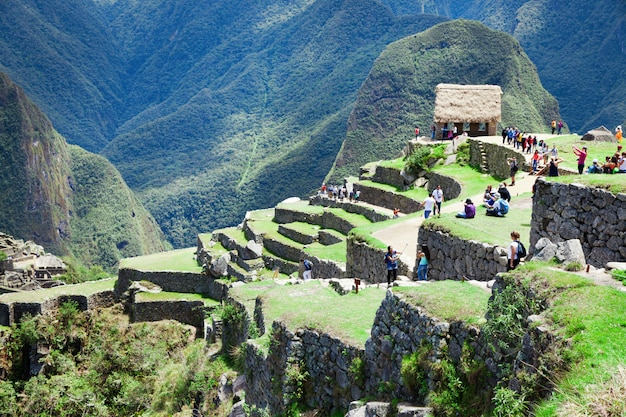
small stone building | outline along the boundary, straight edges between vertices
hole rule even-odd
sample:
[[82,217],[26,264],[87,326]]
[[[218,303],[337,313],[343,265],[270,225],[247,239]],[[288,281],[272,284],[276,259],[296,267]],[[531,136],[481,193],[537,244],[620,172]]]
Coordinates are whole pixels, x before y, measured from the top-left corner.
[[458,136],[464,132],[472,137],[497,135],[497,125],[501,120],[501,103],[502,91],[499,85],[472,85],[438,84],[435,90],[436,94],[434,113],[434,120],[436,128],[436,139],[447,139],[449,131],[454,131],[455,126]]

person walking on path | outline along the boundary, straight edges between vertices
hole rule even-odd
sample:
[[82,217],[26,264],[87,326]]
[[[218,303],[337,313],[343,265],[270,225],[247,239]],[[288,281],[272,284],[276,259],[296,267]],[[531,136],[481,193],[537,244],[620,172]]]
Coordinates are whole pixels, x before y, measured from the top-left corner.
[[430,215],[433,211],[434,205],[435,207],[436,202],[432,195],[432,193],[429,193],[429,195],[422,204],[422,206],[424,209],[424,219],[428,219]]
[[583,146],[581,150],[573,144],[572,147],[574,153],[578,158],[578,170],[579,174],[582,174],[584,170],[585,166],[585,160],[587,156],[587,147]]
[[302,258],[300,260],[303,265],[304,269],[303,274],[303,280],[306,281],[312,279],[312,264],[309,260]]
[[555,119],[554,118],[551,122],[551,132],[554,136],[556,128],[557,124]]
[[508,185],[513,186],[515,185],[515,176],[519,168],[517,161],[515,157],[510,157],[512,158],[507,158],[507,161],[509,165],[510,169],[511,183]]
[[444,200],[444,194],[442,190],[440,185],[437,185],[436,189],[433,191],[432,196],[434,198],[436,205],[436,211],[438,215],[438,217],[441,217],[441,205]]
[[392,246],[388,246],[386,255],[385,256],[385,260],[387,268],[387,281],[388,287],[397,279],[398,261],[398,257],[402,253],[393,250]]
[[417,253],[416,262],[418,266],[417,275],[417,281],[427,281],[427,274],[428,266],[430,259],[430,253],[428,247],[422,244],[421,249],[419,249]]

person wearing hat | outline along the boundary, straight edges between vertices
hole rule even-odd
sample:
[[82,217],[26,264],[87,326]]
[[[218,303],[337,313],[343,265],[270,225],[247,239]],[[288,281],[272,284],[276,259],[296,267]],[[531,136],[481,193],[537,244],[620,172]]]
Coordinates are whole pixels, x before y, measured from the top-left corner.
[[598,159],[593,159],[592,165],[589,166],[587,172],[587,173],[592,174],[598,174],[602,173],[602,168],[599,164],[599,163]]
[[572,145],[572,148],[574,153],[578,158],[578,170],[579,174],[582,174],[585,167],[585,160],[587,156],[587,147],[583,145],[582,149],[580,149],[574,145]]
[[463,218],[470,219],[475,217],[476,209],[471,199],[467,198],[464,204],[464,211],[457,213],[456,216],[458,218]]
[[502,217],[508,213],[509,206],[507,202],[501,198],[500,194],[496,192],[494,196],[495,201],[491,205],[487,205],[487,209],[486,214],[488,216]]

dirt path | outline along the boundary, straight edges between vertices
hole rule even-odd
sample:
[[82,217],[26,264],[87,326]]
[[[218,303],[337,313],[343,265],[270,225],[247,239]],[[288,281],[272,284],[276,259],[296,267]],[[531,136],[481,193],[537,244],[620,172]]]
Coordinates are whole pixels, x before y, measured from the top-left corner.
[[[418,235],[419,228],[423,222],[424,218],[422,216],[403,221],[401,217],[397,223],[385,229],[375,232],[373,236],[402,253],[400,257],[402,261],[409,265],[411,271],[414,267],[417,249]],[[516,177],[516,185],[508,188],[512,198],[532,191],[532,187],[537,178],[527,173],[519,173]],[[463,210],[463,201],[459,201],[452,203],[443,202],[442,207],[442,213],[455,213]],[[514,207],[526,207],[532,204],[530,199],[515,200]],[[501,143],[501,137],[486,137],[480,139],[486,142],[495,143]],[[475,202],[482,202],[483,194],[469,197]],[[530,160],[530,154],[526,158]],[[494,188],[497,188],[497,184],[494,184]]]

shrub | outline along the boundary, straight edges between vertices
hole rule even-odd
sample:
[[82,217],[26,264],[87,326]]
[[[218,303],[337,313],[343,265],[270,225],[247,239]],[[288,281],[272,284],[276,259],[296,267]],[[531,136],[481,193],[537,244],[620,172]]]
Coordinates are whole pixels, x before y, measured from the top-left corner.
[[414,175],[418,174],[422,170],[428,169],[428,161],[432,152],[430,147],[426,146],[419,146],[414,153],[405,158],[405,165],[404,169],[409,173]]
[[525,402],[524,397],[505,387],[500,386],[495,389],[495,394],[493,399],[494,407],[493,415],[496,417],[522,417],[527,415],[527,406]]
[[612,272],[612,276],[613,278],[622,282],[626,285],[626,270],[613,270]]

